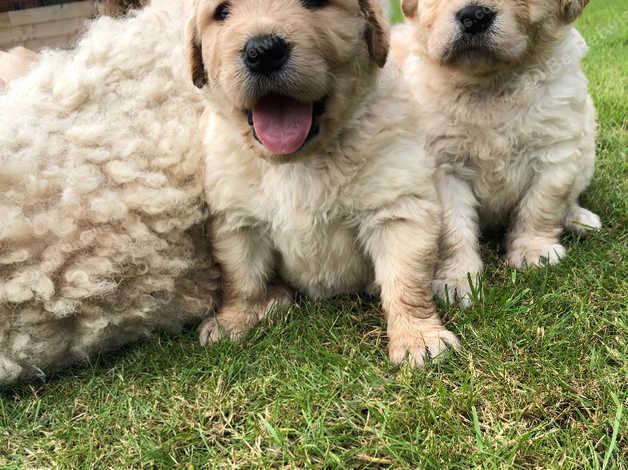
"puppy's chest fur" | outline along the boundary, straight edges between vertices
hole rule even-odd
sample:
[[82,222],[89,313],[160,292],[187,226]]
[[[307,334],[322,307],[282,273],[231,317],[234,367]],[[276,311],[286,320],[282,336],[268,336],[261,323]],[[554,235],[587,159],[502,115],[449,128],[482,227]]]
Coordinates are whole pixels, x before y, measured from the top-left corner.
[[[460,106],[443,103],[441,109],[450,110],[438,118],[440,122],[430,134],[435,136],[430,142],[430,146],[438,157],[441,163],[448,165],[453,173],[469,182],[482,207],[498,214],[503,214],[516,204],[529,185],[536,171],[535,166],[540,164],[538,152],[546,145],[542,136],[542,129],[534,130],[536,119],[525,110],[504,109],[504,115],[486,103],[478,103],[466,102],[462,111]],[[439,128],[444,131],[439,136],[433,132]]]
[[[586,79],[579,66],[580,57],[571,52],[565,52],[567,43],[556,52],[560,67],[552,62],[541,67],[521,72],[506,91],[489,90],[482,92],[461,88],[438,86],[435,93],[431,83],[423,84],[419,95],[432,97],[422,104],[424,120],[422,127],[428,136],[431,151],[456,174],[470,182],[483,211],[492,216],[505,216],[517,205],[537,176],[553,165],[577,159],[574,154],[594,132],[594,111],[588,95]],[[566,41],[580,44],[581,38],[575,36]]]
[[506,96],[460,96],[458,100],[450,100],[445,97],[436,100],[428,113],[438,116],[427,125],[431,149],[439,156],[441,163],[449,164],[453,172],[470,182],[484,212],[490,216],[505,216],[516,206],[539,174],[552,166],[573,159],[583,140],[594,132],[594,113],[589,103],[584,76],[578,69],[573,77],[565,76],[561,80],[538,84],[530,88],[524,87]]
[[279,270],[283,278],[312,297],[326,297],[345,292],[363,289],[372,277],[370,265],[357,241],[357,218],[343,194],[341,188],[325,170],[297,169],[281,166],[266,173],[264,184],[264,195],[260,200],[268,209],[262,222],[269,233],[280,256]]
[[372,268],[357,241],[357,219],[342,189],[341,176],[328,168],[309,168],[298,163],[272,164],[259,160],[252,160],[246,163],[236,157],[232,160],[226,159],[208,167],[207,185],[213,211],[227,214],[229,225],[233,227],[253,227],[255,234],[262,239],[270,240],[278,255],[278,269],[283,279],[296,288],[316,298],[333,296],[343,292],[364,289],[372,279]]

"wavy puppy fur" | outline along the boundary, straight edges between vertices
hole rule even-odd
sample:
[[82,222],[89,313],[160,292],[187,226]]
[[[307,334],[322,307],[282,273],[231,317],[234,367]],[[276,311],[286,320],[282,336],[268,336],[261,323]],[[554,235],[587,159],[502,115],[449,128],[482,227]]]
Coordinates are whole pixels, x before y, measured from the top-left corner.
[[457,337],[443,327],[435,308],[431,286],[440,230],[440,209],[434,179],[434,162],[423,150],[423,142],[414,125],[418,117],[397,68],[385,66],[390,32],[377,4],[369,0],[308,1],[292,0],[246,0],[230,2],[199,0],[187,29],[190,79],[201,87],[210,105],[205,143],[207,153],[205,186],[212,213],[213,250],[225,276],[225,298],[215,318],[207,319],[200,329],[200,342],[208,345],[227,334],[236,340],[271,311],[273,306],[290,304],[292,288],[317,298],[367,289],[373,283],[379,290],[388,327],[390,359],[397,364],[407,357],[414,366],[423,366],[427,353],[436,358],[450,346],[458,347]]
[[479,224],[509,224],[506,259],[516,269],[556,262],[566,253],[558,238],[563,230],[584,231],[601,227],[599,217],[578,205],[578,198],[592,178],[595,159],[595,111],[579,62],[588,50],[583,39],[570,23],[582,13],[587,0],[484,0],[471,2],[467,0],[403,0],[401,8],[409,21],[393,32],[393,57],[402,64],[404,76],[410,81],[421,117],[416,126],[428,139],[428,149],[439,158],[439,187],[444,208],[443,252],[435,285],[438,293],[444,297],[446,288],[462,304],[469,304],[468,273],[474,281],[483,268],[478,245]]
[[150,0],[97,0],[96,3],[97,10],[99,14],[113,16],[123,16],[129,13],[130,11],[144,7]]
[[0,259],[0,385],[38,377],[160,330],[178,331],[185,323],[196,322],[208,315],[216,303],[217,277],[204,227],[208,214],[203,193],[204,156],[198,123],[204,106],[199,93],[187,77],[182,48],[184,2],[156,1],[150,7],[125,20],[97,19],[73,52],[45,51],[30,74],[14,81],[0,98]]

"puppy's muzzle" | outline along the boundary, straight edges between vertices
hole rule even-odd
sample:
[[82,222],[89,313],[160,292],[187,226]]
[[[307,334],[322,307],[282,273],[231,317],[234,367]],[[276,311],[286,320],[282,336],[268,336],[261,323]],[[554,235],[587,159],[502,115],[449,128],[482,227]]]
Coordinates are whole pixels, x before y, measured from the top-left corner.
[[243,61],[247,69],[253,74],[267,76],[282,70],[290,55],[291,48],[285,40],[278,36],[273,34],[253,37],[246,42],[243,52]]
[[474,4],[469,4],[456,13],[456,20],[461,24],[462,30],[465,34],[472,35],[476,35],[484,33],[493,25],[496,16],[496,12],[487,7]]
[[452,43],[447,47],[442,56],[442,63],[449,63],[455,62],[461,59],[471,60],[480,59],[494,59],[497,51],[494,42],[494,27],[497,12],[488,7],[472,3],[459,10],[455,15],[455,19],[459,31]]
[[320,115],[324,112],[326,96],[317,101],[302,100],[299,77],[299,72],[296,67],[289,65],[293,46],[277,34],[266,34],[253,37],[247,40],[242,50],[242,65],[246,69],[248,85],[252,106],[245,110],[248,122],[253,128],[253,137],[275,156],[288,156],[300,151],[308,142],[318,135],[320,128]]

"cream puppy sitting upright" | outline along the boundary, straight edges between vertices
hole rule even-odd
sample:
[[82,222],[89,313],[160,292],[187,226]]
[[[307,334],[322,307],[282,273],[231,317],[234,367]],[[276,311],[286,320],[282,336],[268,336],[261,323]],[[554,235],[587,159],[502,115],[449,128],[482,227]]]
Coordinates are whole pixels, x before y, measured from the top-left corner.
[[601,226],[599,217],[578,205],[578,197],[589,183],[593,173],[595,157],[595,111],[580,64],[587,49],[583,39],[571,24],[580,14],[589,0],[402,0],[402,10],[409,21],[393,33],[393,57],[403,63],[404,73],[411,83],[422,116],[417,128],[428,137],[429,150],[439,157],[439,188],[444,208],[444,228],[443,253],[435,284],[437,292],[444,297],[447,293],[462,304],[469,304],[469,278],[475,280],[483,268],[478,245],[479,224],[509,223],[506,254],[509,264],[518,268],[557,262],[566,252],[558,240],[562,230],[583,231]]
[[395,69],[383,68],[387,58],[389,33],[377,5],[370,0],[245,0],[232,1],[200,0],[188,26],[190,70],[195,84],[205,90],[211,108],[206,136],[206,192],[213,216],[212,233],[213,248],[224,273],[225,292],[223,304],[215,318],[201,324],[200,342],[207,345],[226,335],[236,339],[263,318],[273,305],[290,303],[292,287],[317,298],[366,289],[373,281],[380,291],[388,328],[390,360],[398,364],[408,355],[410,363],[422,367],[426,354],[435,357],[449,346],[458,346],[458,339],[442,325],[436,312],[431,285],[438,248],[440,209],[433,177],[434,163],[425,153],[415,128],[416,112]]

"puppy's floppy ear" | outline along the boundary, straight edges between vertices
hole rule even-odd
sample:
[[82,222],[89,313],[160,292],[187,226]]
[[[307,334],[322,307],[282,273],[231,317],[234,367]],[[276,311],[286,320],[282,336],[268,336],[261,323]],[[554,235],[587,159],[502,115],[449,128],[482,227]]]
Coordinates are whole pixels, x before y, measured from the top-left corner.
[[589,0],[560,0],[560,13],[562,18],[567,22],[572,22],[576,20],[582,13],[585,8],[589,2]]
[[403,15],[407,18],[415,18],[418,8],[418,0],[401,0],[401,8]]
[[377,0],[359,0],[360,9],[367,20],[367,27],[365,33],[365,38],[367,43],[370,56],[380,68],[385,66],[390,46],[390,30],[388,21],[385,18],[381,8]]
[[208,77],[202,55],[202,45],[196,22],[196,15],[194,15],[189,19],[185,31],[186,60],[187,59],[189,73],[195,86],[202,89],[208,82]]

